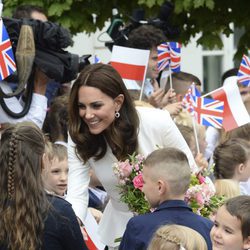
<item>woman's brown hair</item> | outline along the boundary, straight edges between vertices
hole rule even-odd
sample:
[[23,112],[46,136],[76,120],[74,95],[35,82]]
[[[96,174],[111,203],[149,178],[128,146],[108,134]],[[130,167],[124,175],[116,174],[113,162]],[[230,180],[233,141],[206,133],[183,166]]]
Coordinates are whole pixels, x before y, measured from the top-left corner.
[[[93,157],[97,160],[102,158],[105,154],[107,150],[107,141],[111,142],[116,147],[116,157],[120,160],[127,158],[128,154],[131,154],[137,150],[138,142],[137,137],[138,133],[139,119],[133,102],[124,84],[122,79],[116,70],[112,66],[103,64],[96,64],[85,67],[84,69],[80,74],[76,81],[75,81],[71,90],[69,101],[69,132],[72,139],[76,146],[76,152],[85,163],[89,158]],[[124,101],[120,110],[119,109],[120,117],[114,120],[109,129],[109,135],[105,131],[97,135],[91,134],[88,127],[79,115],[78,98],[79,89],[83,86],[88,86],[97,88],[105,94],[114,99],[120,94],[124,95]]]

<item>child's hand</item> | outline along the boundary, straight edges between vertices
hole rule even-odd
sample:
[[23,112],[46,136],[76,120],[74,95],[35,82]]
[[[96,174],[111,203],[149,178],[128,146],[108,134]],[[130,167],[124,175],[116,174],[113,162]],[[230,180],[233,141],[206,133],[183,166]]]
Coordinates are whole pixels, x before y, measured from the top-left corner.
[[153,106],[157,108],[161,108],[163,104],[162,102],[164,95],[164,90],[159,88],[156,90],[155,90],[149,98],[149,103]]
[[198,153],[195,158],[195,161],[197,165],[198,165],[200,169],[199,172],[201,172],[207,169],[208,165],[208,163],[206,159],[205,158],[202,153]]
[[155,107],[159,108],[163,108],[167,105],[171,103],[177,102],[176,101],[176,94],[173,89],[169,89],[166,94],[164,90],[165,89],[157,88],[159,89],[155,89],[155,90],[149,98],[149,103]]
[[169,104],[163,108],[169,112],[171,116],[175,116],[179,114],[182,110],[182,103],[180,102],[177,102]]
[[174,90],[175,89],[169,89],[167,93],[165,94],[168,95],[168,101],[169,103],[173,103],[177,102],[177,99],[176,94]]

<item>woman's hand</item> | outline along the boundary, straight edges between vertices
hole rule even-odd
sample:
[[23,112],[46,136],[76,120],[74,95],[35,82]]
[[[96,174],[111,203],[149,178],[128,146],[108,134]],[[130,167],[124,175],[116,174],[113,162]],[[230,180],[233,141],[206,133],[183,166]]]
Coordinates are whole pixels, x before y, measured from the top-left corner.
[[97,223],[99,223],[102,217],[103,213],[100,211],[94,208],[90,207],[87,209],[89,209],[91,213],[94,217]]

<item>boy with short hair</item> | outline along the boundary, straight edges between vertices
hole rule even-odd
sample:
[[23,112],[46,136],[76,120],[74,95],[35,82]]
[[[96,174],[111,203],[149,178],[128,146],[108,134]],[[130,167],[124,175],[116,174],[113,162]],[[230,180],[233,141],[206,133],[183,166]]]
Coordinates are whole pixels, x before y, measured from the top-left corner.
[[119,249],[124,250],[130,249],[131,250],[141,250],[146,249],[155,231],[161,226],[167,224],[177,224],[189,227],[200,233],[204,238],[210,250],[212,249],[212,246],[209,234],[212,227],[212,223],[211,221],[192,212],[191,208],[184,202],[184,196],[189,186],[191,174],[190,169],[186,155],[178,149],[169,147],[153,151],[145,160],[143,170],[143,179],[144,183],[143,187],[143,191],[152,208],[156,208],[154,212],[134,217],[129,220],[127,227],[122,239]]
[[242,195],[230,199],[221,207],[218,210],[215,217],[215,222],[210,234],[213,246],[213,250],[218,250],[216,249],[225,250],[239,250],[250,249],[250,196]]
[[[67,189],[68,181],[68,170],[69,172],[68,163],[68,158],[67,149],[63,144],[52,143],[48,140],[45,145],[45,149],[44,166],[42,173],[42,178],[44,186],[46,192],[52,195],[60,196],[61,198],[65,198]],[[95,208],[89,206],[89,211],[98,223],[102,216],[102,212]]]
[[59,144],[55,144],[48,142],[46,142],[46,159],[42,173],[42,177],[45,189],[48,193],[51,193],[55,195],[64,196],[67,189],[68,177],[68,165],[67,148],[64,146]]
[[[190,86],[194,83],[196,88],[201,92],[201,83],[200,79],[196,76],[190,73],[181,71],[179,72],[172,73],[172,86],[174,89],[176,93],[176,97],[177,101],[182,101]],[[165,91],[168,91],[170,88],[170,80],[168,77],[168,80],[165,86]]]

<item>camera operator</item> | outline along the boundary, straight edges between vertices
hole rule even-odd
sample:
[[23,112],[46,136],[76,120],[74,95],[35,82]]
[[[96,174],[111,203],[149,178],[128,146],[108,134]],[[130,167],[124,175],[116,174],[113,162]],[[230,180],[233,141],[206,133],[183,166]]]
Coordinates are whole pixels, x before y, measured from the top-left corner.
[[[10,116],[3,110],[2,106],[0,106],[0,123],[13,123],[20,122],[26,120],[32,121],[37,124],[41,129],[46,115],[47,109],[47,99],[45,96],[47,86],[49,79],[42,71],[36,68],[35,72],[34,81],[34,87],[31,104],[30,108],[28,112],[24,117],[20,118],[14,118]],[[37,19],[43,21],[47,21],[47,17],[41,8],[36,6],[28,5],[22,5],[17,7],[12,17],[19,19],[24,18],[28,18]],[[18,99],[14,97],[4,99],[4,100],[9,109],[14,112],[18,113],[22,111],[23,107],[22,98]],[[1,89],[6,93],[11,93],[12,89],[16,89],[18,83],[8,83],[3,80],[0,84]]]
[[[23,121],[32,121],[41,128],[43,124],[46,115],[47,109],[47,99],[45,96],[46,86],[49,79],[43,72],[38,69],[36,69],[34,80],[34,88],[32,96],[31,106],[28,112],[24,117],[16,119],[8,115],[2,108],[0,105],[0,124],[7,123],[15,123]],[[9,109],[14,112],[19,112],[23,109],[22,100],[14,97],[4,99]],[[8,83],[3,80],[0,84],[1,89],[6,93],[12,92],[12,90]]]
[[[18,6],[13,14],[13,18],[20,19],[25,18],[29,18],[42,21],[44,22],[48,21],[48,19],[45,12],[41,7],[27,4],[28,5],[22,5]],[[47,85],[45,96],[47,97],[48,101],[48,105],[49,107],[51,103],[54,98],[55,97],[60,94],[68,93],[70,90],[70,83],[64,83],[62,84],[53,80],[50,80]]]

